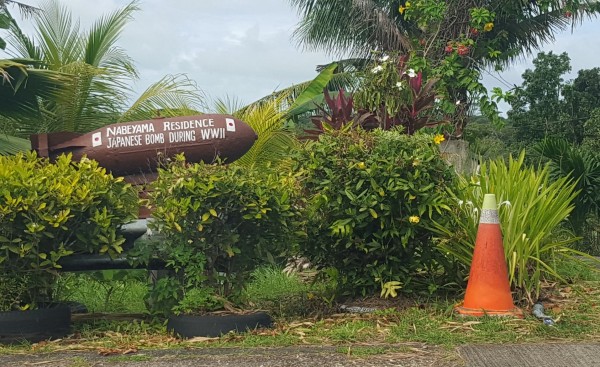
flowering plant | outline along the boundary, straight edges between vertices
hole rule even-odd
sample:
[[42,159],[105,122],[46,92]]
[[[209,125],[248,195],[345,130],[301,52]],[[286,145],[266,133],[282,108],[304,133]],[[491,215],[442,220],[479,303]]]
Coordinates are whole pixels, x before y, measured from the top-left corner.
[[355,94],[355,103],[359,109],[363,109],[372,113],[375,118],[367,121],[375,122],[376,126],[371,126],[365,122],[365,128],[379,127],[386,129],[399,125],[404,127],[404,131],[409,134],[413,134],[418,130],[424,127],[433,127],[447,122],[439,111],[435,110],[436,100],[439,95],[436,89],[439,78],[431,78],[427,79],[424,72],[413,67],[408,56],[400,56],[396,54],[384,54],[372,68],[365,73],[361,86]]

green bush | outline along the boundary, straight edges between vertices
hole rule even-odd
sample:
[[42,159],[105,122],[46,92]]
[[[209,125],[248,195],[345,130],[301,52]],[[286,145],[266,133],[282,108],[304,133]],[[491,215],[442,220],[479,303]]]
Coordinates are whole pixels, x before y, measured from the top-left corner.
[[122,178],[114,178],[95,162],[87,159],[73,163],[70,156],[60,156],[53,164],[30,153],[0,157],[0,276],[22,276],[28,283],[27,291],[9,304],[0,304],[2,309],[35,306],[36,302],[49,301],[56,268],[60,268],[59,260],[65,256],[78,253],[107,253],[114,255],[121,252],[124,239],[119,233],[120,226],[136,217],[138,206],[137,194],[129,184],[124,183]]
[[366,132],[361,130],[350,130],[321,135],[318,141],[310,143],[295,157],[307,198],[308,240],[301,243],[301,253],[319,268],[333,268],[338,276],[337,282],[344,294],[372,294],[389,282],[399,282],[405,293],[424,286],[434,292],[444,271],[453,267],[431,243],[431,233],[427,228],[432,220],[441,221],[450,201],[446,191],[454,182],[454,172],[441,157],[436,143],[440,138],[425,134],[407,136],[399,130]]
[[507,164],[503,159],[493,160],[481,166],[480,174],[471,178],[461,178],[460,189],[456,191],[456,198],[447,217],[452,218],[452,224],[435,222],[434,227],[441,237],[440,248],[453,256],[466,267],[470,266],[478,228],[480,210],[484,195],[488,193],[495,194],[499,205],[499,216],[511,286],[530,303],[535,302],[539,296],[541,285],[540,281],[545,277],[558,278],[556,255],[580,254],[568,246],[578,240],[562,225],[574,208],[573,201],[577,193],[573,182],[564,177],[551,182],[549,166],[538,169],[524,166],[525,153],[521,153],[520,157],[516,159],[510,157]]
[[152,226],[164,237],[163,241],[148,243],[142,251],[149,256],[153,254],[165,260],[169,269],[175,273],[174,278],[161,281],[168,285],[180,284],[176,289],[160,286],[151,296],[155,305],[164,304],[162,311],[168,311],[170,301],[178,302],[187,290],[198,288],[210,288],[225,299],[239,294],[251,271],[259,265],[275,261],[294,244],[295,221],[299,219],[299,214],[293,205],[293,181],[286,181],[272,174],[261,173],[250,167],[228,166],[219,163],[186,165],[183,157],[179,156],[168,169],[160,170],[158,179],[153,183],[149,204],[154,209]]

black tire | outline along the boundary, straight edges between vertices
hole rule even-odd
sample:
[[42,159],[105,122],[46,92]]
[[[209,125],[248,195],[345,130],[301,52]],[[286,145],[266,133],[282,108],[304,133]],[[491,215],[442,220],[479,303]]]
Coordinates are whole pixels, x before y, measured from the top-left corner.
[[207,337],[218,337],[231,331],[242,332],[259,328],[268,328],[273,326],[273,320],[269,315],[263,312],[257,312],[251,314],[235,315],[182,315],[169,317],[167,325],[167,330],[183,338],[187,338],[200,336]]
[[71,327],[71,310],[67,305],[59,304],[52,307],[25,311],[18,311],[0,312],[0,344],[12,344],[26,342],[37,342],[48,339],[65,337],[70,331]]

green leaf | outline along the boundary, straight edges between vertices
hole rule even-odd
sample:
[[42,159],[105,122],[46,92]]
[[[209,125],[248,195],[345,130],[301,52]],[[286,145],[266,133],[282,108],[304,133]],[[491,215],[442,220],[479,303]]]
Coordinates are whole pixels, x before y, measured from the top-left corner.
[[288,116],[295,116],[301,108],[302,109],[306,105],[312,103],[314,98],[322,94],[324,89],[332,78],[333,74],[337,67],[337,63],[332,63],[332,64],[323,69],[319,74],[308,86],[294,101],[286,114]]

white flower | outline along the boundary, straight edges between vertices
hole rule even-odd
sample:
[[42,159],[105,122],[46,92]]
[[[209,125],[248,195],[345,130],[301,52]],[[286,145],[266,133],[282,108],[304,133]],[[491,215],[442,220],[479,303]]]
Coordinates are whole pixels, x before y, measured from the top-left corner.
[[412,69],[412,68],[408,70],[408,72],[403,73],[406,74],[411,78],[413,78],[417,76],[417,75],[414,69]]
[[390,59],[389,55],[385,55],[381,58],[380,59],[381,62],[385,62]]
[[401,82],[397,82],[396,85],[396,87],[400,90],[404,89],[403,88],[403,84]]
[[375,67],[370,71],[373,73],[377,73],[383,70],[383,67],[380,65],[379,65]]
[[461,101],[459,100],[457,100],[455,104],[457,105],[457,106],[461,104]]
[[441,100],[439,98],[435,98],[434,101],[434,103],[437,103],[435,104],[440,103]]
[[462,206],[464,202],[462,201],[464,200],[458,200],[458,205],[461,206]]

